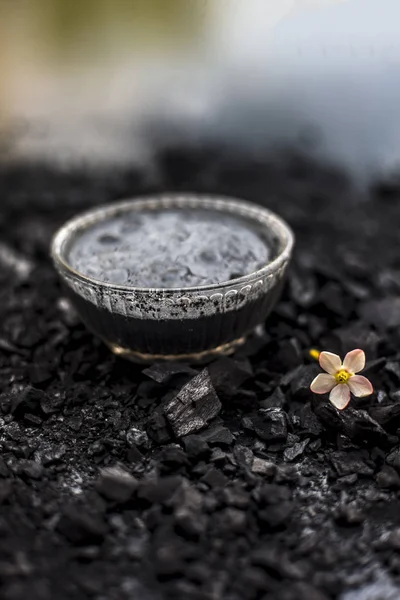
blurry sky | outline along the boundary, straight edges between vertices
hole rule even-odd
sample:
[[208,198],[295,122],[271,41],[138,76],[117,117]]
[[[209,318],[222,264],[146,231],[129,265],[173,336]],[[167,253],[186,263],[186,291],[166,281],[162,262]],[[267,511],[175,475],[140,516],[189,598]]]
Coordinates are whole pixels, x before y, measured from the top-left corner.
[[282,141],[294,141],[310,126],[319,131],[323,141],[319,151],[361,170],[396,167],[400,157],[400,68],[400,44],[398,36],[400,5],[397,0],[21,0],[14,3],[0,0],[0,132],[12,132],[14,151],[81,158],[121,160],[128,156],[127,121],[137,134],[137,154],[147,155],[146,139],[142,134],[143,125],[154,115],[172,125],[176,133],[210,136],[256,145],[266,146]]

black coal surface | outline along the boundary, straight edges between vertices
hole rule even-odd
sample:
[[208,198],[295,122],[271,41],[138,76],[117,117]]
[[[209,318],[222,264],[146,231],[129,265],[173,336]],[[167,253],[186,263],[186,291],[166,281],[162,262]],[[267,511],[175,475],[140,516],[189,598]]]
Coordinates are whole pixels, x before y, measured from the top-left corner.
[[[218,149],[165,148],[152,175],[135,170],[71,171],[34,165],[0,167],[1,210],[0,222],[0,597],[5,600],[181,600],[339,600],[392,599],[400,597],[400,260],[399,250],[400,188],[395,182],[377,183],[367,192],[358,192],[341,172],[294,155],[253,160]],[[86,208],[136,193],[187,189],[236,195],[267,205],[287,219],[297,235],[297,248],[285,292],[265,330],[234,356],[200,368],[176,364],[139,367],[116,358],[82,326],[66,300],[47,254],[51,236],[65,219]],[[340,413],[323,397],[313,397],[308,388],[319,367],[307,353],[312,346],[342,354],[358,346],[365,350],[368,360],[366,372],[376,390],[371,398],[353,399],[349,408]]]

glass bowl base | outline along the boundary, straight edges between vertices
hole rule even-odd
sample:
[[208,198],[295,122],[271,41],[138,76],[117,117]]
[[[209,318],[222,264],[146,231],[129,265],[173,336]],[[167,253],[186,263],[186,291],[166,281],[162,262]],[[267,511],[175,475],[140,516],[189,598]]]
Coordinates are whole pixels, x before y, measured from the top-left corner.
[[107,345],[115,355],[139,364],[150,364],[158,362],[170,361],[175,362],[204,363],[220,356],[226,356],[235,352],[235,350],[244,344],[246,340],[246,335],[232,341],[214,348],[196,353],[163,355],[165,354],[146,354],[106,342]]

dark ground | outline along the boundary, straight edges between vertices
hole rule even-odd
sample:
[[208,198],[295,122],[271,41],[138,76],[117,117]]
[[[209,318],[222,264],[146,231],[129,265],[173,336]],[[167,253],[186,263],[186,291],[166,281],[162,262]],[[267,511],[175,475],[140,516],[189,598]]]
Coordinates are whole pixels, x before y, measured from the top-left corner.
[[[249,163],[212,149],[196,152],[187,150],[163,152],[158,173],[149,177],[135,171],[65,172],[38,167],[1,167],[0,172],[1,207],[0,286],[0,598],[6,600],[115,600],[248,600],[252,599],[301,600],[394,600],[400,597],[400,409],[400,256],[399,251],[400,185],[377,185],[367,193],[355,192],[341,173],[292,156],[282,161]],[[241,355],[214,362],[202,376],[209,388],[209,402],[217,414],[205,429],[182,438],[182,429],[174,425],[168,404],[177,392],[199,372],[179,366],[145,369],[118,360],[83,328],[66,304],[47,254],[52,233],[66,218],[87,207],[139,192],[177,189],[229,193],[266,204],[287,219],[297,235],[297,246],[287,288],[274,314],[269,318],[266,336],[253,341]],[[367,371],[377,393],[370,397],[352,401],[349,408],[339,414],[324,397],[313,397],[308,386],[320,367],[307,355],[311,346],[343,354],[359,346],[367,352]]]

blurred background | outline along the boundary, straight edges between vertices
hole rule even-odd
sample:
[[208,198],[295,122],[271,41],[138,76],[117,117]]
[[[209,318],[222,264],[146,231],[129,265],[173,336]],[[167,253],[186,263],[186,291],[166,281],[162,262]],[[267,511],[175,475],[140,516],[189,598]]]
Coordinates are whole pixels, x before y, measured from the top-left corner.
[[182,140],[190,144],[219,141],[255,153],[290,145],[344,165],[362,177],[397,169],[400,158],[400,42],[398,36],[400,6],[395,0],[0,0],[0,160],[37,159],[65,164],[149,162],[158,142]]

